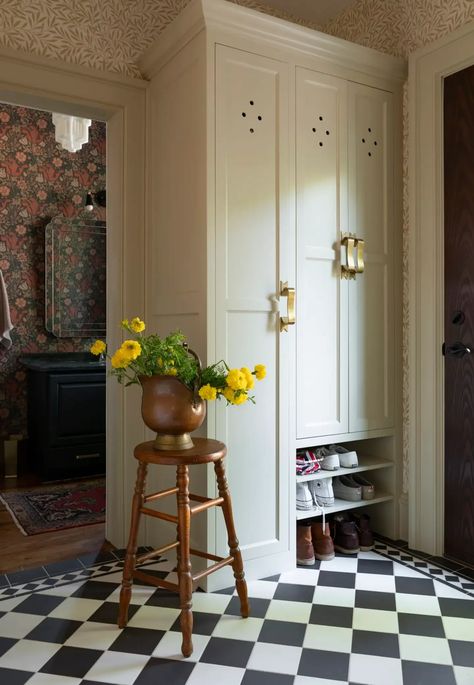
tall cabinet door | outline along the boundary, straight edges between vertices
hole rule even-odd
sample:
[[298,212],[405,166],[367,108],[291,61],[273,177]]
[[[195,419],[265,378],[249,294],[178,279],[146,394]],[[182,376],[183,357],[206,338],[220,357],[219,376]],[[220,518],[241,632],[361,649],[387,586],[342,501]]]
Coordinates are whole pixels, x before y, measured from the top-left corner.
[[297,439],[348,432],[348,359],[347,355],[348,283],[341,279],[340,262],[340,233],[348,230],[347,215],[347,81],[301,68],[296,69],[296,192],[297,226],[297,377],[296,413]]
[[[228,407],[216,406],[216,435],[228,445],[227,468],[232,491],[234,514],[243,553],[253,574],[271,572],[263,566],[277,553],[289,555],[289,512],[294,503],[294,494],[289,487],[289,471],[291,460],[289,432],[290,390],[289,351],[295,331],[280,333],[278,303],[281,280],[293,285],[294,271],[294,233],[289,224],[291,195],[289,191],[288,120],[288,68],[286,64],[225,46],[216,46],[216,263],[215,286],[216,308],[216,359],[225,358],[234,368],[262,363],[267,366],[267,377],[254,388],[256,404]],[[216,519],[216,546],[220,553],[226,553],[227,539],[221,516]],[[280,308],[287,308],[284,299]]]
[[349,230],[365,242],[365,271],[349,284],[349,357],[350,431],[381,429],[393,426],[393,378],[394,368],[392,292],[393,288],[392,242],[393,238],[393,142],[392,97],[390,93],[357,84],[349,85]]

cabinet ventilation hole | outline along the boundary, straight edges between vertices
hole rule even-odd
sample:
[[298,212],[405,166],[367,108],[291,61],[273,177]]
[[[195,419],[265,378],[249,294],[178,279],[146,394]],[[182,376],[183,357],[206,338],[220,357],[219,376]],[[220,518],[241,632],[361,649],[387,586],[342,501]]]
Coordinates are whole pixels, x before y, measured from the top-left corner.
[[368,156],[371,157],[372,155],[372,153],[370,152],[368,152]]
[[365,143],[366,142],[365,138],[362,138],[362,143]]
[[254,133],[254,129],[252,128],[250,128],[250,132],[253,133]]
[[377,146],[378,145],[377,141],[374,141],[374,146]]
[[260,115],[257,117],[259,121],[262,121],[262,116]]
[[254,105],[254,101],[252,100],[248,103],[252,106]]
[[321,116],[319,116],[319,120],[322,121],[323,121],[323,117]]
[[312,130],[313,134],[314,133],[316,132],[316,128],[313,127]]
[[322,147],[323,145],[323,143],[321,142],[319,142],[319,146]]
[[328,130],[325,131],[325,132],[328,137],[330,135],[330,131]]
[[242,117],[246,117],[246,113],[244,112],[242,112]]
[[371,133],[372,131],[372,129],[370,128],[368,128],[368,132]]

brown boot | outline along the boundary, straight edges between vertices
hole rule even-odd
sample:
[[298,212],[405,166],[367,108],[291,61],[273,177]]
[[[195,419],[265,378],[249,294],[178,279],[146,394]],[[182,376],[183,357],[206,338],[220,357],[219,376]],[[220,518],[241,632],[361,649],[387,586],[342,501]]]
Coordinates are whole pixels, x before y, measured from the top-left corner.
[[374,541],[373,534],[370,527],[370,517],[366,514],[353,514],[352,517],[356,524],[359,538],[360,548],[361,551],[369,551],[374,549]]
[[311,529],[312,541],[316,559],[325,561],[333,559],[335,556],[333,540],[330,535],[329,524],[326,522],[324,530],[321,522],[312,523]]
[[297,564],[307,566],[315,564],[315,559],[313,549],[311,532],[311,528],[310,524],[304,524],[300,525],[297,525]]
[[336,550],[346,554],[353,554],[360,551],[359,538],[355,521],[350,521],[346,514],[339,514],[334,516],[333,524],[334,526],[334,546]]

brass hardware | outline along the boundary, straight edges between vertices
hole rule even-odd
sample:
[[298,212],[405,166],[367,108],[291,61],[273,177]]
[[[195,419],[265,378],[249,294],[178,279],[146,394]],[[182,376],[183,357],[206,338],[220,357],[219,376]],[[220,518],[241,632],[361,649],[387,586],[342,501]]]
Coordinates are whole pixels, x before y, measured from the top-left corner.
[[284,331],[288,332],[288,325],[295,325],[295,288],[288,288],[288,282],[280,282],[280,296],[287,298],[287,317],[280,317],[280,332]]
[[341,277],[347,279],[355,279],[357,273],[363,273],[365,268],[364,259],[364,240],[357,238],[356,234],[346,233],[341,236],[341,247],[345,247],[346,255],[346,263],[341,265]]

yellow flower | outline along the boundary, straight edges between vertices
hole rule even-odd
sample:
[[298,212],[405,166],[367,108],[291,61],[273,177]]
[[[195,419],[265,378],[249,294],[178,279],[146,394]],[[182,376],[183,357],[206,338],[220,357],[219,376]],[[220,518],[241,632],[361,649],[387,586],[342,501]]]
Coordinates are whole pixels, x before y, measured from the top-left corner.
[[227,400],[227,401],[232,403],[234,399],[234,392],[230,387],[226,387],[222,392],[222,393]]
[[123,348],[119,348],[114,354],[111,359],[111,364],[113,368],[117,369],[122,368],[126,368],[129,364],[131,360],[124,352]]
[[231,404],[238,405],[242,404],[246,402],[248,398],[248,396],[246,392],[242,392],[240,393],[236,393],[234,394],[234,398]]
[[161,357],[158,357],[157,359],[157,363],[159,367],[162,367],[163,365],[163,361]]
[[256,366],[255,364],[254,372],[257,379],[260,380],[264,379],[266,375],[266,369],[265,365],[261,364],[257,364]]
[[246,379],[247,386],[246,389],[250,389],[254,388],[255,380],[249,368],[245,367],[241,367],[241,371],[244,375]]
[[244,374],[241,370],[237,369],[231,369],[227,375],[226,380],[227,386],[233,390],[245,390],[247,386],[247,382],[246,378]]
[[127,340],[123,342],[123,343],[120,349],[122,350],[124,356],[125,356],[131,361],[135,360],[141,353],[141,348],[140,344],[136,341],[132,340]]
[[121,322],[121,326],[128,329],[129,325],[129,323],[128,319],[123,319]]
[[217,390],[209,384],[206,384],[199,389],[199,393],[200,397],[204,400],[209,400],[211,401],[216,400],[217,396]]
[[176,376],[177,374],[177,370],[175,368],[171,368],[167,370],[165,375]]
[[134,317],[130,322],[130,327],[135,333],[139,333],[145,330],[145,323],[138,317]]
[[90,348],[90,352],[95,355],[99,355],[104,353],[106,350],[106,343],[101,340],[96,340],[92,345]]

